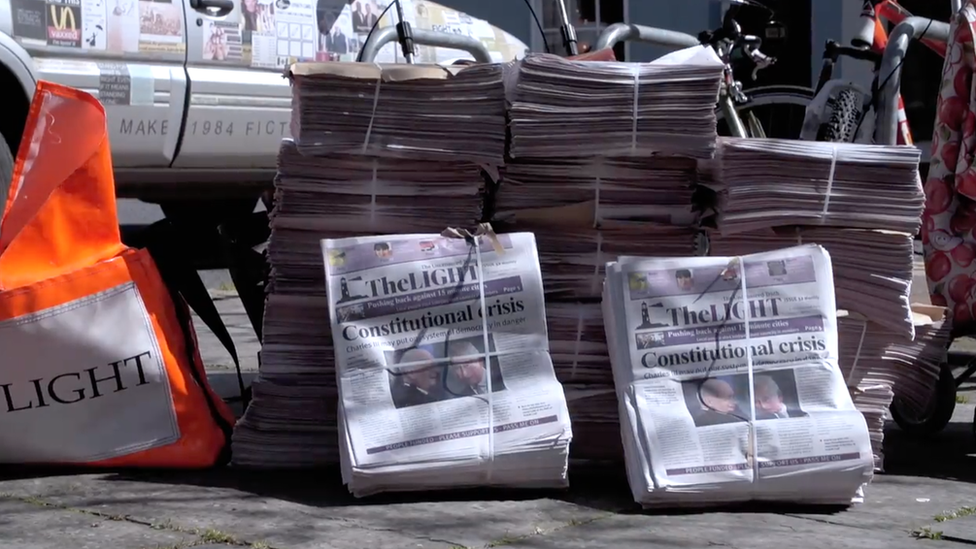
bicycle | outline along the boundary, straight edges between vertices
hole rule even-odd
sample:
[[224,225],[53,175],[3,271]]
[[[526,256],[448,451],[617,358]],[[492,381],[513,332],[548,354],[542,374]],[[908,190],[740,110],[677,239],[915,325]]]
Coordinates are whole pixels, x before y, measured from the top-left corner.
[[[879,82],[881,61],[888,42],[888,34],[885,21],[895,26],[913,15],[895,0],[862,0],[861,27],[848,46],[841,45],[831,39],[826,42],[823,57],[823,64],[813,99],[809,105],[799,139],[835,142],[873,142],[874,124],[865,122],[874,118],[867,116],[871,112],[876,112],[881,90],[888,82]],[[873,77],[870,89],[866,89],[857,83],[833,78],[833,71],[839,57],[843,57],[874,63]],[[903,100],[899,92],[898,101],[898,120],[897,143],[901,145],[913,145],[914,141],[905,112]],[[928,39],[923,36],[919,41],[944,59],[947,47],[944,42]],[[953,10],[958,8],[959,0],[950,0]]]
[[[683,33],[637,25],[619,23],[606,28],[597,41],[593,51],[611,50],[620,42],[630,40],[679,48],[697,44],[711,46],[726,64],[726,77],[717,107],[719,134],[743,137],[796,138],[803,120],[806,107],[813,98],[813,90],[792,86],[766,86],[744,91],[736,72],[743,69],[750,69],[754,80],[757,72],[773,64],[776,60],[761,53],[762,40],[755,36],[742,34],[740,25],[736,21],[736,16],[743,7],[761,9],[767,13],[772,22],[773,11],[755,0],[731,0],[731,4],[724,17],[722,27],[712,31],[703,31],[697,38]],[[772,114],[783,112],[783,107],[787,108],[787,126],[777,125]],[[794,120],[798,120],[798,124],[790,124]]]
[[[740,80],[733,76],[741,70],[751,70],[750,78],[755,81],[758,71],[773,65],[776,60],[767,56],[760,51],[762,40],[754,35],[742,35],[736,17],[743,8],[757,9],[765,12],[768,25],[773,23],[775,14],[771,9],[755,0],[734,0],[724,14],[722,27],[715,31],[705,31],[699,34],[700,43],[713,47],[727,65],[726,80],[719,104],[718,129],[720,134],[741,137],[766,138],[795,138],[799,133],[800,125],[792,122],[796,120],[803,122],[807,108],[814,95],[809,88],[781,85],[757,87],[744,91]],[[786,115],[786,125],[778,124],[774,114]]]

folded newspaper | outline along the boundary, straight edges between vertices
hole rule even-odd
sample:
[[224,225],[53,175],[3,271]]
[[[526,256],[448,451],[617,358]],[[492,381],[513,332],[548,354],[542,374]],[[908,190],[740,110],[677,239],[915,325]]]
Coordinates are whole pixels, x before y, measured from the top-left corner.
[[829,254],[820,246],[802,246],[736,258],[706,257],[675,259],[623,258],[609,265],[603,300],[605,323],[618,399],[628,475],[635,500],[645,506],[685,504],[698,505],[757,500],[821,504],[849,504],[860,495],[861,487],[873,477],[873,458],[865,418],[855,408],[838,365],[837,323]]
[[565,486],[571,429],[565,395],[555,375],[549,348],[541,277],[534,237],[529,232],[495,236],[485,225],[475,235],[454,231],[439,235],[404,235],[322,240],[340,400],[339,412],[340,454],[344,482],[356,497],[384,491],[400,491],[485,485],[534,488]]

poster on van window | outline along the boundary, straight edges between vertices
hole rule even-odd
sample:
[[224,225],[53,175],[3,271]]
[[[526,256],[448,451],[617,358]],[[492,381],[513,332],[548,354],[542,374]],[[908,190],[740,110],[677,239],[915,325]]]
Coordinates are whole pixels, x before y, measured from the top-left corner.
[[106,7],[107,15],[107,27],[106,50],[118,53],[138,53],[140,49],[140,29],[138,0],[105,0],[107,3]]
[[[282,68],[293,62],[314,60],[318,35],[316,24],[316,0],[274,0],[273,4],[259,0],[253,0],[256,12],[255,23],[256,32],[251,33],[251,66],[258,68]],[[267,14],[262,24],[262,13]],[[242,0],[247,3],[252,0]]]
[[239,62],[243,60],[243,47],[241,37],[241,29],[238,23],[223,21],[209,21],[204,23],[202,37],[202,56],[204,61],[218,61]]
[[35,43],[39,45],[47,45],[47,30],[46,17],[47,5],[44,0],[10,0],[13,32],[15,36],[21,39],[26,43]]
[[107,0],[85,0],[82,4],[81,10],[82,16],[82,48],[92,50],[105,50],[107,46]]
[[[318,41],[315,61],[354,61],[358,52],[356,36],[354,32],[353,21],[353,13],[350,5],[346,4],[336,13],[317,10],[317,33]],[[319,2],[320,6],[326,2]]]
[[180,53],[184,51],[185,45],[183,39],[183,4],[178,0],[139,0],[138,7],[140,52],[169,52]]
[[47,43],[50,46],[76,48],[81,48],[81,0],[47,0]]

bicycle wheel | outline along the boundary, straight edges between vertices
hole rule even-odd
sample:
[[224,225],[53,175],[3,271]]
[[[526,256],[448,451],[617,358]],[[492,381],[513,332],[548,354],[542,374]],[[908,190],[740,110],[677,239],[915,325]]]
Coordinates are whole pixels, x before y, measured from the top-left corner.
[[[766,137],[784,139],[798,139],[801,133],[807,107],[815,96],[812,89],[796,86],[764,86],[745,91],[750,100],[745,104],[737,107],[737,111],[748,129],[751,125],[749,119],[759,123]],[[720,111],[718,115],[718,135],[730,136],[731,133]],[[751,130],[750,135],[756,137],[764,137]]]
[[956,403],[957,386],[953,374],[952,368],[948,363],[944,363],[941,368],[939,380],[934,387],[929,401],[923,409],[919,410],[914,408],[896,397],[891,404],[889,408],[893,419],[900,428],[910,435],[923,437],[935,435],[943,430],[951,420],[955,409]]
[[848,89],[840,92],[836,98],[829,100],[832,108],[831,116],[828,122],[823,125],[818,132],[817,141],[847,143],[854,142],[861,118],[860,97],[853,91]]

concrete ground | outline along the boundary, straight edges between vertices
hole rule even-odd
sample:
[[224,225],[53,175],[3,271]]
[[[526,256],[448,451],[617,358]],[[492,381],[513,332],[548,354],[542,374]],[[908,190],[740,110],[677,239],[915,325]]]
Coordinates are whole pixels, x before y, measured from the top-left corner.
[[[945,432],[928,440],[912,440],[892,425],[886,435],[886,474],[878,475],[867,489],[866,503],[845,510],[797,508],[786,506],[738,508],[708,512],[641,512],[632,502],[620,467],[573,471],[571,490],[542,492],[474,491],[386,496],[356,500],[342,488],[338,472],[266,473],[226,470],[198,472],[124,472],[77,474],[64,472],[3,470],[0,474],[0,547],[31,549],[158,549],[238,547],[293,549],[461,549],[694,548],[721,547],[745,549],[953,547],[976,544],[976,447],[971,428],[976,400],[972,385],[961,390],[953,422]],[[250,378],[256,370],[257,343],[239,303],[231,294],[216,292],[222,313],[237,343]],[[237,381],[228,357],[206,330],[200,330],[201,347],[214,384],[224,396],[236,395]]]

